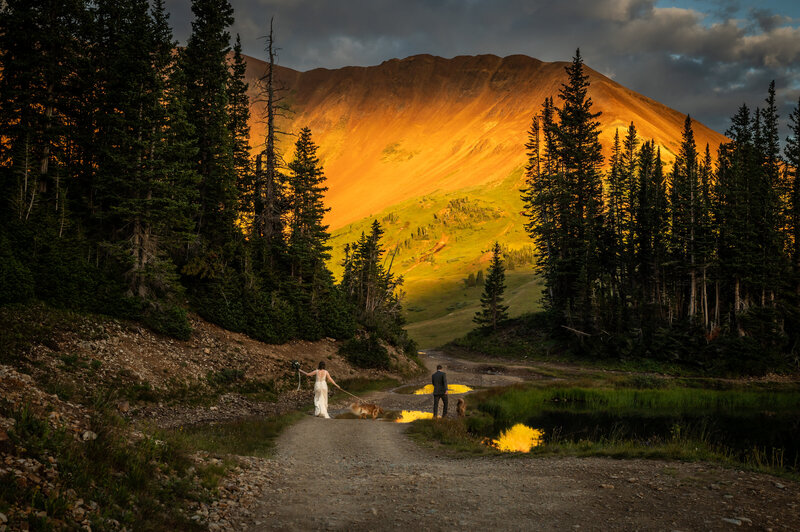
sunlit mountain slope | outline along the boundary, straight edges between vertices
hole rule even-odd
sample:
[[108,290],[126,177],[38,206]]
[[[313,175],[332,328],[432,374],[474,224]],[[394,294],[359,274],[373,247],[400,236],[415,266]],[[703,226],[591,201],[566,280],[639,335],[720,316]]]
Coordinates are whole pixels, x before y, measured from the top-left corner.
[[[546,96],[553,96],[558,106],[557,92],[565,78],[563,62],[547,63],[525,56],[463,56],[450,59],[421,55],[370,66],[300,72],[278,67],[277,82],[287,89],[282,95],[293,111],[279,123],[283,131],[296,132],[305,125],[311,128],[326,173],[329,190],[325,202],[332,208],[327,218],[334,235],[333,267],[336,272],[343,244],[356,238],[375,217],[386,225],[388,246],[396,254],[392,268],[406,277],[407,303],[410,330],[426,343],[445,339],[441,331],[469,328],[480,288],[465,289],[461,280],[485,266],[489,246],[497,239],[508,248],[523,251],[509,278],[512,314],[535,308],[540,291],[524,258],[530,243],[523,231],[519,193],[525,160],[524,145],[531,120]],[[642,138],[653,138],[661,146],[664,160],[671,163],[679,143],[685,115],[628,89],[589,68],[590,91],[603,131],[601,139],[608,153],[615,130],[634,122]],[[695,134],[700,150],[708,143],[714,153],[723,136],[696,122]],[[252,145],[263,140],[264,124],[260,117],[263,104],[256,102],[253,109]],[[254,101],[256,80],[264,72],[264,62],[248,58],[248,75]],[[287,157],[291,155],[291,135],[281,140]],[[433,335],[424,332],[427,322]]]

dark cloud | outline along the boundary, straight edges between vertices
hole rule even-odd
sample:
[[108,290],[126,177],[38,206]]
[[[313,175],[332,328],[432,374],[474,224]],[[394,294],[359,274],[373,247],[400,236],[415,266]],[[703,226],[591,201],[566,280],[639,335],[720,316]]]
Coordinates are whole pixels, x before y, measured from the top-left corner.
[[[775,79],[784,117],[800,96],[800,32],[797,19],[764,7],[768,2],[743,2],[720,0],[676,0],[677,8],[656,0],[389,0],[231,0],[237,17],[232,32],[241,34],[246,54],[263,57],[261,36],[266,33],[270,17],[274,16],[280,64],[301,70],[320,67],[335,68],[347,65],[374,65],[391,58],[426,53],[448,57],[467,54],[493,53],[501,56],[521,53],[547,61],[568,60],[579,46],[587,64],[628,87],[693,116],[720,131],[727,129],[727,119],[743,101],[754,107],[762,104],[770,80]],[[190,0],[167,0],[178,39],[185,40],[190,30]]]

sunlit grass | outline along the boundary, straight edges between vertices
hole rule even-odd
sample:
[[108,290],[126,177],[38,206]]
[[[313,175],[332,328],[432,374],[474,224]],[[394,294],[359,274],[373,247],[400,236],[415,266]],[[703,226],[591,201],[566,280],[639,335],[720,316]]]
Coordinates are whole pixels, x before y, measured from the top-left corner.
[[[465,288],[460,275],[448,280],[434,279],[417,281],[408,285],[409,294],[406,300],[406,318],[408,323],[405,327],[411,337],[423,348],[437,347],[464,335],[476,327],[473,318],[478,309],[482,287]],[[507,272],[505,298],[510,307],[509,311],[511,316],[516,316],[526,313],[540,310],[541,282],[531,270],[517,270],[511,272]]]
[[[334,230],[330,243],[333,247],[329,267],[340,278],[344,244],[356,241],[362,232],[368,232],[372,220],[379,220],[385,231],[384,241],[389,255],[396,253],[392,262],[393,271],[404,276],[406,297],[404,301],[404,311],[410,335],[424,348],[436,347],[464,334],[473,328],[472,317],[477,309],[482,286],[466,287],[463,282],[468,276],[488,267],[490,245],[496,240],[514,250],[533,245],[524,228],[521,200],[518,193],[508,193],[522,186],[522,170],[521,166],[494,183],[450,192],[439,192],[403,201],[369,217]],[[506,303],[512,316],[540,309],[541,285],[535,278],[531,264],[507,271]],[[481,216],[456,223],[443,219],[442,214],[446,212],[451,201],[466,199],[478,209],[491,209],[493,216]],[[410,238],[412,233],[416,235],[417,228],[426,228],[428,236],[424,238]]]

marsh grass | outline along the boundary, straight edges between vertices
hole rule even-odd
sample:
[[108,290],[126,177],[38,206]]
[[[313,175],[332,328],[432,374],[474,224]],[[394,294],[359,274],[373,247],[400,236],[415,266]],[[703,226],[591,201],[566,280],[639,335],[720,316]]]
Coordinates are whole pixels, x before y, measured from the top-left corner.
[[754,411],[779,412],[800,412],[800,392],[762,392],[742,390],[714,390],[683,388],[679,387],[662,389],[601,389],[577,387],[553,388],[518,388],[509,389],[495,397],[490,397],[480,403],[479,409],[491,414],[500,424],[522,421],[543,410],[562,410],[566,408],[576,412],[646,413],[650,414],[667,413],[676,415],[721,412],[751,416]]

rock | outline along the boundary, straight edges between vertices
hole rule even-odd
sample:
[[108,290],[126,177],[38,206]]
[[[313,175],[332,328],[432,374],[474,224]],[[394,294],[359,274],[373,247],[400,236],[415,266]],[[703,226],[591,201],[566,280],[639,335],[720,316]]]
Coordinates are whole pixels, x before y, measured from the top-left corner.
[[722,521],[736,526],[741,526],[742,522],[738,519],[732,518],[722,518]]
[[776,488],[781,489],[785,489],[785,485],[781,484],[783,483],[775,482],[774,485]]
[[88,431],[88,430],[83,433],[82,438],[83,441],[96,440],[97,438],[97,434],[92,431]]
[[613,489],[615,488],[614,485],[610,484],[600,484],[600,487],[604,489]]
[[125,413],[129,412],[130,408],[130,403],[127,401],[121,401],[117,404],[117,408],[120,413]]
[[734,518],[744,523],[751,524],[752,524],[752,520],[746,517],[742,517],[738,516]]
[[8,519],[6,515],[2,513],[0,513],[0,523],[7,523],[8,521]]

